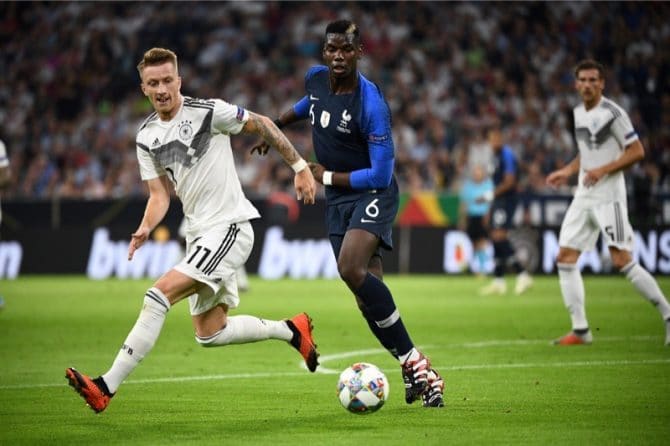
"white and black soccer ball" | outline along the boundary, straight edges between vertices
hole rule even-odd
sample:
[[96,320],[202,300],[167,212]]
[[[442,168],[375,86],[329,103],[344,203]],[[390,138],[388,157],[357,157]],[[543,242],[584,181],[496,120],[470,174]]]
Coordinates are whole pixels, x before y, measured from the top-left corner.
[[340,402],[344,408],[353,413],[360,414],[366,414],[374,412],[378,410],[383,406],[389,395],[389,383],[383,372],[377,366],[367,363],[356,363],[345,369],[340,375],[337,386],[337,394]]

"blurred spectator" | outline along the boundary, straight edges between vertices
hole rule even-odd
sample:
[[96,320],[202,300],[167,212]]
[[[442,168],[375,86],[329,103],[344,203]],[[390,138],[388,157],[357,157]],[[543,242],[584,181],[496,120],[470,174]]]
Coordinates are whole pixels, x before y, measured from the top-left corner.
[[[532,192],[544,192],[539,179],[577,153],[564,121],[578,100],[573,87],[572,66],[582,57],[591,56],[607,64],[606,94],[629,111],[636,127],[650,142],[646,160],[659,171],[648,178],[653,193],[670,193],[670,52],[668,48],[670,4],[662,2],[608,3],[606,8],[587,2],[456,3],[430,2],[370,2],[341,4],[334,2],[101,2],[0,2],[0,118],[15,177],[4,194],[8,197],[45,199],[57,195],[86,199],[146,194],[134,162],[134,132],[149,109],[147,101],[138,99],[136,64],[144,50],[157,45],[175,48],[181,55],[180,68],[185,75],[184,94],[202,97],[221,97],[272,116],[288,106],[291,93],[303,83],[302,72],[320,60],[319,34],[325,23],[343,15],[362,24],[364,51],[361,69],[383,87],[393,114],[397,173],[402,191],[430,189],[457,193],[470,138],[492,125],[501,125],[521,162],[521,185]],[[250,144],[240,139],[235,142],[244,186],[252,196],[289,188],[285,170],[277,159],[251,159],[242,153]],[[288,135],[303,154],[312,153],[309,132],[305,126]]]

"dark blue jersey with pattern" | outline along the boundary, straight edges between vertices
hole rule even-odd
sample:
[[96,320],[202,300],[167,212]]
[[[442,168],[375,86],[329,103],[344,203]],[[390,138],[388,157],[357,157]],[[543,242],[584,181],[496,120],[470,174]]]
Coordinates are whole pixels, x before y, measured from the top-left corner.
[[[496,187],[502,183],[507,174],[511,174],[515,177],[515,182],[518,181],[518,167],[516,157],[512,149],[508,146],[504,145],[501,150],[496,153],[494,157],[495,168],[493,176],[493,181]],[[497,199],[509,198],[515,196],[516,187],[513,187],[504,193],[496,198]]]
[[327,171],[342,172],[351,172],[351,188],[330,186],[326,187],[326,197],[329,203],[353,201],[372,190],[392,192],[398,188],[393,175],[394,149],[391,131],[391,114],[383,95],[378,86],[358,73],[358,86],[352,94],[333,94],[330,89],[328,68],[324,66],[314,66],[306,73],[305,80],[306,95],[292,108],[299,118],[309,119],[312,126],[313,145],[317,160]]

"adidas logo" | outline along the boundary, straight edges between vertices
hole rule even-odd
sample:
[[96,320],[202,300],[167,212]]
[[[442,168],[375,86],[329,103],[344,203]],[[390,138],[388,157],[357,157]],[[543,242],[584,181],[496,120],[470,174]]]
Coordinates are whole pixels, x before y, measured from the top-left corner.
[[156,147],[156,146],[160,145],[160,141],[157,137],[152,144],[152,147]]

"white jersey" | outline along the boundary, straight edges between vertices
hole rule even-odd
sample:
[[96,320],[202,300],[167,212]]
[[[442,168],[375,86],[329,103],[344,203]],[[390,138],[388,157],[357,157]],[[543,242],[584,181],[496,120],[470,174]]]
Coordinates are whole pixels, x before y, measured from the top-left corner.
[[147,118],[138,131],[136,141],[138,161],[142,180],[149,180],[166,174],[172,183],[182,203],[187,226],[186,235],[190,239],[214,226],[241,222],[260,217],[259,212],[244,195],[235,167],[229,135],[239,133],[250,116],[246,110],[219,99],[206,100],[183,97],[182,107],[171,121],[162,121],[155,112]]
[[623,170],[604,177],[593,186],[587,188],[583,184],[583,178],[586,170],[597,168],[616,160],[622,155],[626,147],[638,139],[637,133],[634,129],[627,113],[620,106],[603,96],[600,102],[588,112],[582,104],[574,108],[575,133],[580,155],[580,167],[578,187],[575,196],[596,203],[616,201],[626,204],[626,190]]

